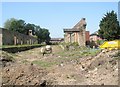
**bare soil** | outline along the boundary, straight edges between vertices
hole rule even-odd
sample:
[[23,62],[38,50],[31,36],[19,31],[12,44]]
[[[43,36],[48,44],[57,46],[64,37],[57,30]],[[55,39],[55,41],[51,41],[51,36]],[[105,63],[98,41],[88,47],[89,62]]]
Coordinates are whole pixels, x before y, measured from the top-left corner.
[[30,50],[4,56],[6,55],[1,55],[5,58],[11,55],[11,58],[12,56],[14,60],[13,62],[9,61],[8,60],[2,68],[2,84],[5,85],[118,85],[118,58],[114,57],[118,51],[117,50],[111,51],[104,53],[101,52],[94,56],[89,55],[87,56],[81,56],[79,52],[80,51],[63,51],[58,45],[56,46],[52,46],[53,48],[53,53],[51,54],[46,54],[44,57],[40,52],[40,48],[37,48]]

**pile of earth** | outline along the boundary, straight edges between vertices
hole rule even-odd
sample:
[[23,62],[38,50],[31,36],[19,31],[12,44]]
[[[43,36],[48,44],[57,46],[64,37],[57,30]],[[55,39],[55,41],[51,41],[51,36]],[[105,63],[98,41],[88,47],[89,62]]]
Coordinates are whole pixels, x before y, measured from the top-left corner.
[[37,66],[30,64],[31,65],[17,64],[11,64],[13,65],[9,66],[3,68],[3,72],[1,73],[3,73],[2,78],[3,82],[1,83],[4,85],[39,85],[43,83],[45,81],[41,80],[43,76],[44,76],[48,73],[43,69],[37,67]]
[[116,50],[112,50],[114,51],[104,52],[106,53],[102,52],[101,52],[97,55],[93,57],[94,56],[92,56],[81,58],[78,60],[74,60],[70,62],[65,63],[61,64],[63,65],[57,66],[43,78],[47,80],[52,80],[54,85],[118,85],[118,57],[119,59],[118,51]]
[[17,62],[13,55],[10,54],[6,52],[2,51],[2,55],[0,56],[2,56],[0,61],[1,61],[2,68],[0,68],[2,71],[1,75],[2,77],[2,85],[40,85],[44,83],[47,84],[51,84],[47,82],[43,80],[42,81],[42,77],[46,75],[47,73],[48,72],[44,69],[42,69],[42,68],[35,65],[31,63],[25,63],[27,64]]
[[[65,62],[61,65],[59,66],[55,66],[49,69],[46,69],[39,66],[35,64],[29,62],[25,63],[19,62],[14,57],[14,55],[10,55],[9,53],[3,52],[1,61],[4,62],[2,70],[2,84],[5,85],[52,85],[50,84],[55,85],[117,85],[118,83],[118,59],[119,55],[118,54],[117,55],[118,51],[111,51],[107,52],[102,52],[95,56],[89,56],[82,58],[77,59],[79,60],[72,60],[69,62]],[[51,56],[54,57],[54,56],[55,55]],[[50,60],[49,56],[48,57]],[[47,57],[46,58],[47,60]]]

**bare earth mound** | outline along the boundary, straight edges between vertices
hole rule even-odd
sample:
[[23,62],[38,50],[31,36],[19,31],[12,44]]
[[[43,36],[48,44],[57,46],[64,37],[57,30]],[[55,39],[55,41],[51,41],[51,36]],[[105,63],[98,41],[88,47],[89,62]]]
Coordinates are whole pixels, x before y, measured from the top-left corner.
[[[40,55],[40,48],[36,48],[31,50],[18,53],[14,54],[11,54],[13,58],[14,62],[8,61],[6,61],[10,63],[7,63],[2,69],[2,84],[5,85],[39,85],[43,84],[48,85],[118,85],[118,57],[113,56],[116,55],[118,51],[112,51],[105,53],[101,53],[101,51],[98,55],[94,56],[84,56],[80,57],[79,54],[80,53],[76,54],[69,52],[68,51],[67,56],[65,53],[61,53],[62,49],[58,46],[53,46],[53,54],[48,54],[44,56],[43,57],[41,53]],[[5,54],[3,54],[4,58],[6,58]],[[9,56],[11,55],[7,55],[7,57]]]

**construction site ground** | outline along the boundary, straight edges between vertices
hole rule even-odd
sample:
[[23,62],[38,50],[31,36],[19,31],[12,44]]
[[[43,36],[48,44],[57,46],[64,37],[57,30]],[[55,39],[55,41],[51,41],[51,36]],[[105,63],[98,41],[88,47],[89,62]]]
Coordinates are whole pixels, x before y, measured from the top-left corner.
[[102,52],[98,49],[90,49],[89,51],[84,49],[77,50],[73,50],[65,51],[58,45],[56,45],[52,46],[53,50],[53,54],[46,54],[43,56],[40,51],[40,48],[36,48],[29,50],[16,53],[13,53],[15,54],[5,52],[1,52],[2,56],[2,65],[1,63],[2,69],[1,67],[2,74],[1,72],[2,80],[2,85],[118,85],[118,61],[119,57],[118,50],[115,50],[107,52]]

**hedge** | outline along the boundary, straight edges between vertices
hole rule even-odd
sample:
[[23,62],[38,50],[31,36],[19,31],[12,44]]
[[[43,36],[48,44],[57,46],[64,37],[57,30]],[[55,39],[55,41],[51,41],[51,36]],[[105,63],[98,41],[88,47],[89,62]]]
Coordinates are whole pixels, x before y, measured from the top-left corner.
[[31,49],[38,47],[45,46],[42,44],[34,44],[32,45],[5,45],[1,46],[1,49],[4,51],[6,51],[10,53],[14,53],[23,51]]

